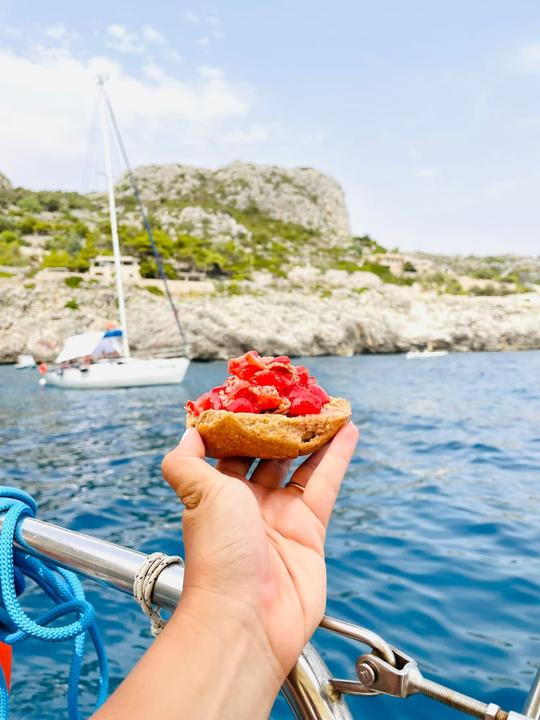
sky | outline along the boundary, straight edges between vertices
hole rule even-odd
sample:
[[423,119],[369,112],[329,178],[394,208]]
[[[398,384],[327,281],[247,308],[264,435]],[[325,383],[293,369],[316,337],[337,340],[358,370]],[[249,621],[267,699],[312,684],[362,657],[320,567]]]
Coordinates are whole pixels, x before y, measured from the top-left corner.
[[173,162],[214,168],[236,160],[292,166],[312,166],[334,177],[344,188],[354,234],[369,234],[388,247],[435,252],[487,254],[540,254],[540,4],[537,0],[414,0],[346,1],[292,0],[131,1],[0,0],[0,169],[14,184],[33,188],[89,190],[104,187],[102,151],[98,125],[96,76],[103,74],[133,165]]

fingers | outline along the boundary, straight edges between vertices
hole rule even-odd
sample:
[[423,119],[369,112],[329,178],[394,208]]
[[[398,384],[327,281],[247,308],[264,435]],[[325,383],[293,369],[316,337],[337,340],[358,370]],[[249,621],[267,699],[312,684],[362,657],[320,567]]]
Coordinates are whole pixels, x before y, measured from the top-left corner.
[[247,474],[253,462],[253,458],[235,457],[232,457],[219,460],[216,466],[217,470],[226,475],[240,479],[245,480]]
[[353,424],[349,423],[340,430],[328,446],[312,456],[293,475],[292,480],[306,487],[303,497],[304,502],[317,517],[325,527],[327,526],[344,477],[354,452],[358,438],[358,430]]
[[311,455],[297,468],[292,477],[291,480],[305,487],[309,479],[325,455],[331,445],[329,443],[322,448]]
[[193,509],[197,507],[208,493],[221,482],[220,476],[211,465],[204,461],[205,449],[201,437],[196,429],[190,428],[184,434],[178,446],[166,455],[162,463],[162,473],[164,477],[183,502],[187,509]]
[[271,490],[278,488],[288,472],[291,464],[291,460],[261,460],[252,475],[250,481]]
[[284,490],[291,490],[289,491],[294,492],[298,493],[302,496],[305,490],[305,485],[301,485],[300,483],[293,481],[295,480],[290,480],[285,486]]

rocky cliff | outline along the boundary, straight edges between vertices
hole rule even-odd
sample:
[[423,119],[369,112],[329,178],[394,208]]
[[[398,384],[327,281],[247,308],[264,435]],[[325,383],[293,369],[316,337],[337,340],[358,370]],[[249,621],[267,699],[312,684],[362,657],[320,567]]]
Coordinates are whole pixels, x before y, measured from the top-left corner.
[[[304,355],[401,352],[433,342],[439,347],[460,351],[540,348],[540,294],[535,293],[498,297],[468,297],[440,295],[415,289],[382,285],[360,292],[342,287],[329,291],[326,295],[278,289],[243,295],[218,295],[187,299],[178,304],[194,358],[225,358],[253,347],[264,353]],[[53,294],[47,286],[28,289],[10,279],[0,282],[0,304],[4,310],[0,317],[0,361],[13,361],[18,353],[29,352],[39,359],[53,359],[67,336],[90,329],[102,329],[108,320],[117,316],[113,289],[93,286],[72,289],[58,286]],[[177,334],[171,311],[164,298],[154,296],[144,290],[131,287],[127,294],[130,341],[135,353],[174,352],[178,349]]]
[[[235,210],[255,214],[287,224],[295,225],[309,230],[333,244],[348,241],[350,233],[348,215],[343,191],[336,181],[312,168],[296,168],[288,169],[275,166],[236,162],[215,171],[179,165],[159,165],[143,166],[136,169],[134,174],[145,203],[150,205],[158,217],[170,217],[167,212],[160,211],[160,205],[176,205],[180,212],[180,227],[204,234],[204,217],[211,223],[216,210],[231,220]],[[132,191],[128,180],[125,176],[116,186],[119,197],[130,197]],[[210,237],[214,236],[213,228],[209,227],[206,232]],[[199,211],[193,215],[195,208]]]
[[[398,352],[432,343],[439,347],[458,350],[491,350],[540,347],[540,301],[537,259],[480,258],[477,263],[461,258],[454,269],[447,258],[387,252],[369,237],[351,237],[344,194],[336,181],[311,168],[282,168],[237,162],[214,171],[177,165],[149,166],[136,169],[135,174],[169,277],[212,276],[215,290],[178,301],[194,358],[228,357],[253,346],[262,352],[312,355],[369,352]],[[67,336],[90,329],[102,329],[117,313],[114,289],[85,274],[93,257],[111,249],[106,196],[59,192],[36,192],[14,187],[0,174],[0,345],[0,361],[13,361],[18,353],[30,352],[40,359],[53,359]],[[142,287],[142,281],[126,288],[130,339],[135,353],[176,352],[179,345],[171,311],[156,287]],[[153,278],[156,268],[127,177],[117,183],[119,229],[122,251],[139,257],[142,275]],[[47,281],[34,273],[42,266],[78,271],[79,277],[51,273]]]

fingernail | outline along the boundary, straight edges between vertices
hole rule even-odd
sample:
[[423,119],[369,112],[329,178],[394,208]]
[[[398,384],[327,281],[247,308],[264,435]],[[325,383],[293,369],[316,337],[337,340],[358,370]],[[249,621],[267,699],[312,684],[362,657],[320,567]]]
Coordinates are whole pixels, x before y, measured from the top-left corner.
[[179,444],[182,444],[189,434],[191,430],[191,428],[187,427],[186,428],[180,439]]

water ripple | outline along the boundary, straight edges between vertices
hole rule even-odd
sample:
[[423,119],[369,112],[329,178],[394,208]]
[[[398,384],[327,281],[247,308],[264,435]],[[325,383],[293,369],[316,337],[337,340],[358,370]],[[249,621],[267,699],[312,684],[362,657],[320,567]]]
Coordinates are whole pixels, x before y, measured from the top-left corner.
[[[333,394],[350,397],[361,432],[361,443],[341,493],[328,535],[328,612],[372,628],[416,658],[429,675],[473,695],[519,711],[540,659],[540,523],[540,489],[538,471],[540,464],[540,352],[452,355],[432,361],[408,362],[402,357],[319,358],[306,361]],[[219,382],[225,369],[222,363],[193,364],[184,387],[73,393],[37,388],[34,375],[0,367],[0,481],[21,486],[38,499],[42,518],[146,551],[182,552],[179,505],[160,477],[159,465],[164,452],[176,443],[183,429],[182,407],[186,399]],[[55,662],[50,663],[49,648],[30,641],[16,650],[12,709],[14,718],[49,720],[63,718],[68,649],[55,647]],[[88,593],[95,604],[111,658],[113,685],[118,684],[150,642],[146,622],[129,598],[86,581]],[[350,699],[354,716],[362,719],[449,720],[457,714],[420,697],[402,701],[390,698]],[[351,677],[360,647],[319,630],[313,641],[337,677]],[[90,715],[96,663],[89,656],[84,688],[84,710]],[[291,717],[283,701],[279,699],[271,716],[276,720]],[[25,604],[34,612],[39,606],[39,595],[29,592]]]

